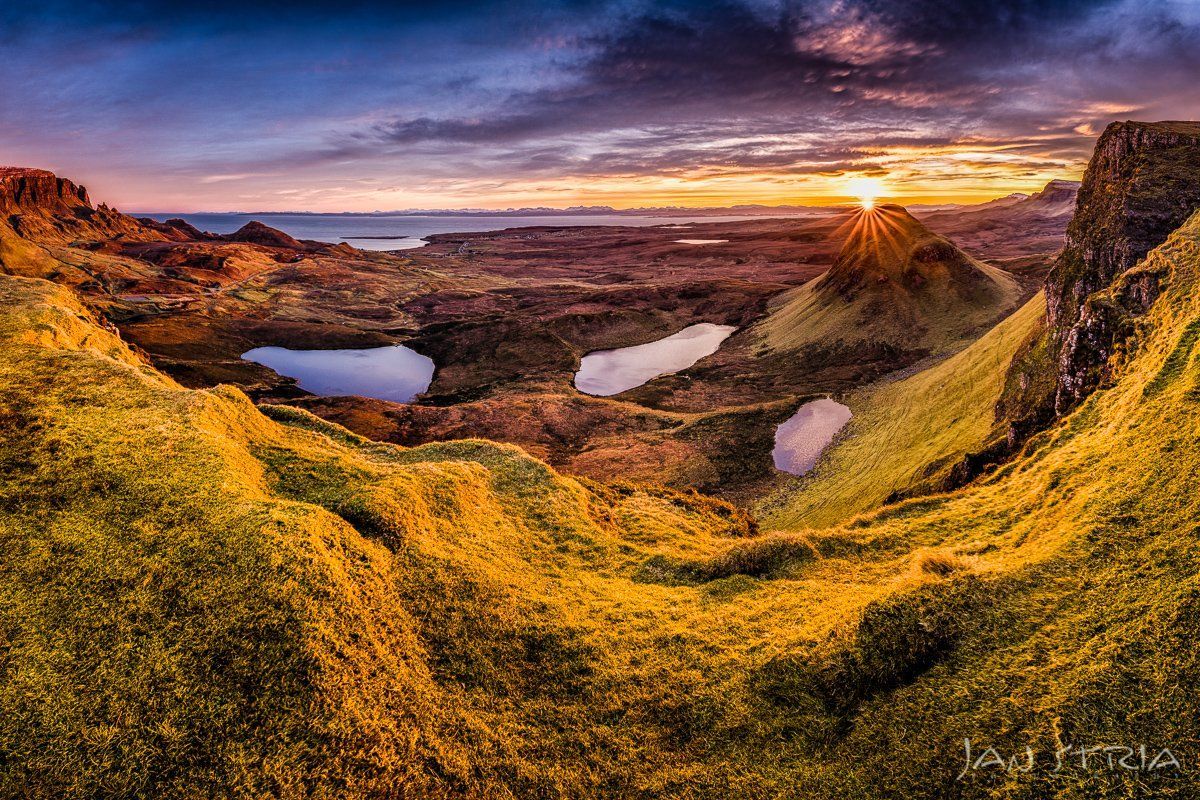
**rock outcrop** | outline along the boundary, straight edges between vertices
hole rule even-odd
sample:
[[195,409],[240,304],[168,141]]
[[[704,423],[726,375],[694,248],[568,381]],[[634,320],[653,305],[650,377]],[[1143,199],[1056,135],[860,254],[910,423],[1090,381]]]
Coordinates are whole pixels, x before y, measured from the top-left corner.
[[82,207],[92,207],[86,189],[45,170],[14,167],[0,167],[0,212],[7,214],[20,213],[25,210],[36,207],[66,211]]
[[205,233],[181,218],[172,218],[162,222],[146,217],[138,217],[138,222],[145,226],[165,234],[170,238],[199,241],[210,240],[217,238],[213,235]]
[[224,237],[226,241],[256,244],[271,247],[294,249],[305,249],[306,245],[288,234],[257,221],[250,221],[237,231]]
[[[103,204],[93,207],[85,188],[46,170],[14,167],[0,167],[0,239],[15,237],[41,245],[58,243],[65,244],[80,240],[105,240],[116,239],[142,241],[162,240],[169,237]],[[12,252],[14,248],[0,248]]]
[[1120,292],[1094,298],[1159,245],[1200,206],[1200,122],[1112,123],[1100,138],[1080,188],[1075,215],[1069,227],[1066,245],[1051,271],[1046,286],[1049,344],[1056,371],[1054,413],[1065,414],[1108,378],[1109,361],[1122,336],[1124,317],[1142,315],[1157,296],[1158,288],[1152,276],[1123,284]]
[[1160,271],[1138,266],[1148,253],[1165,242],[1200,206],[1200,122],[1121,122],[1110,125],[1100,137],[1081,184],[1064,248],[1055,260],[1045,284],[1047,318],[1044,327],[1020,346],[1008,369],[1005,388],[995,407],[996,425],[985,446],[956,465],[944,490],[964,484],[991,466],[1007,459],[1031,436],[1071,411],[1095,389],[1112,381],[1113,357],[1133,330],[1135,321],[1149,310],[1162,291]]

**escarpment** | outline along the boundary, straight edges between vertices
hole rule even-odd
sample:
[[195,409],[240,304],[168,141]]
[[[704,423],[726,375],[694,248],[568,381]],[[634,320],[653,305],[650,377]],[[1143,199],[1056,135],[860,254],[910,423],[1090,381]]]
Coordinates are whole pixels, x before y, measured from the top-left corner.
[[[0,239],[18,237],[36,245],[66,244],[79,240],[107,240],[114,239],[144,241],[164,240],[170,238],[161,231],[150,228],[104,204],[93,206],[85,188],[45,170],[13,167],[0,167]],[[0,263],[7,267],[14,258],[5,259],[0,245]]]
[[1054,359],[1055,381],[1054,411],[1061,416],[1109,378],[1108,363],[1120,341],[1125,317],[1142,315],[1159,294],[1152,275],[1123,285],[1120,291],[1101,298],[1092,297],[1112,285],[1115,279],[1140,261],[1200,207],[1200,122],[1122,123],[1111,124],[1099,140],[1080,189],[1076,213],[1068,228],[1067,243],[1048,277],[1046,290],[1050,355]]
[[1128,121],[1111,124],[1100,137],[1081,184],[1065,244],[1045,281],[1046,323],[1019,348],[1008,370],[1004,390],[995,407],[996,426],[986,445],[955,468],[950,486],[965,483],[993,464],[1004,460],[1034,434],[1068,413],[1097,388],[1111,382],[1113,358],[1138,319],[1153,305],[1161,290],[1155,270],[1131,271],[1153,249],[1159,246],[1200,207],[1200,122],[1136,122]]
[[45,170],[19,167],[0,167],[0,211],[6,214],[19,213],[23,210],[35,207],[58,207],[66,210],[82,206],[87,207],[91,205],[86,189]]

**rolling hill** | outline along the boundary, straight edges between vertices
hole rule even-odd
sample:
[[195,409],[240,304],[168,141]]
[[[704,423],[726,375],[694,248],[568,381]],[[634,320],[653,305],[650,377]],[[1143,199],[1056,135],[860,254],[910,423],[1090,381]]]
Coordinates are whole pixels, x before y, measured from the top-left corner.
[[960,492],[905,502],[824,531],[754,534],[730,508],[698,498],[566,480],[515,448],[470,441],[408,449],[372,443],[300,411],[253,407],[236,389],[186,390],[158,374],[98,324],[68,291],[39,280],[2,277],[2,434],[0,624],[4,643],[0,789],[32,797],[123,796],[526,797],[770,796],[789,791],[808,797],[1124,797],[1131,780],[1188,793],[1197,787],[1187,774],[986,773],[956,783],[963,737],[982,738],[996,748],[1051,750],[1058,742],[1151,743],[1184,748],[1196,735],[1189,686],[1195,683],[1197,510],[1190,487],[1200,478],[1195,331],[1200,322],[1200,215],[1146,259],[1166,287],[1122,376],[993,476]]
[[[568,479],[515,447],[474,440],[407,448],[373,442],[293,407],[253,404],[236,388],[186,389],[155,369],[69,288],[38,277],[0,275],[0,725],[0,795],[17,797],[624,798],[1187,798],[1200,794],[1194,688],[1200,681],[1200,491],[1200,212],[1195,211],[1126,270],[1099,281],[1086,303],[1113,302],[1152,280],[1157,293],[1133,318],[1106,380],[999,468],[964,487],[872,509],[824,528],[759,529],[734,507],[696,494]],[[962,411],[958,391],[989,401],[1002,382],[988,369],[1038,322],[1031,305],[944,366],[895,385],[895,398],[941,398],[906,415],[899,445]],[[1080,747],[1175,751],[1185,769],[1078,763]],[[964,764],[964,740],[1036,760],[1028,771]]]

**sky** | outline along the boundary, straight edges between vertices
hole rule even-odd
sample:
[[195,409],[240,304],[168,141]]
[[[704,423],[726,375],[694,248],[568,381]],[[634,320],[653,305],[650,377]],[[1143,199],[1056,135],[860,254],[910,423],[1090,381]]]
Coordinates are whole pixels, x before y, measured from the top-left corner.
[[902,202],[975,202],[1019,191],[1035,191],[1052,178],[1079,178],[1097,135],[1113,120],[1200,119],[1200,0],[795,0],[480,2],[465,0],[319,3],[296,0],[191,2],[41,0],[0,6],[0,164],[47,168],[88,186],[94,199],[130,211],[363,211],[396,209],[767,204],[823,204],[849,201],[854,186],[877,180],[880,195]]

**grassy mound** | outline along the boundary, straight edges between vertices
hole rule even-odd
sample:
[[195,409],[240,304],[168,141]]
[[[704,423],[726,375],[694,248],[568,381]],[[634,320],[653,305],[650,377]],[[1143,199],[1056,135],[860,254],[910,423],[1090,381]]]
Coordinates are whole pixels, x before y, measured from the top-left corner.
[[1023,290],[1009,273],[970,257],[947,240],[932,232],[900,206],[887,205],[861,211],[851,220],[848,238],[832,267],[822,275],[784,295],[757,329],[765,345],[774,352],[789,352],[841,342],[846,344],[883,343],[904,350],[950,352],[979,334],[1017,306]]
[[[471,441],[408,450],[371,443],[303,412],[271,408],[269,420],[236,390],[187,391],[155,372],[98,323],[67,290],[39,281],[0,278],[1,417],[0,580],[4,680],[0,682],[0,794],[34,796],[306,796],[435,795],[558,781],[538,738],[521,735],[526,720],[560,717],[555,697],[589,672],[594,622],[568,610],[610,579],[604,572],[639,563],[639,542],[686,530],[694,548],[717,548],[725,537],[745,532],[743,520],[724,504],[658,492],[592,493],[511,447]],[[609,565],[581,585],[591,564]]]
[[[293,408],[257,409],[235,390],[188,391],[155,373],[91,318],[69,292],[40,281],[0,277],[0,534],[0,794],[36,797],[807,797],[1194,797],[1200,789],[1192,773],[1053,768],[1053,749],[1068,744],[1173,747],[1186,762],[1199,735],[1192,689],[1198,683],[1200,494],[1200,364],[1192,354],[1200,304],[1199,216],[1147,259],[1165,289],[1120,360],[1119,378],[996,474],[962,491],[900,503],[825,532],[756,534],[730,508],[689,495],[574,482],[514,448],[474,440],[409,449],[376,444]],[[964,737],[1009,754],[1031,745],[1044,759],[1031,772],[975,771],[959,781]]]

